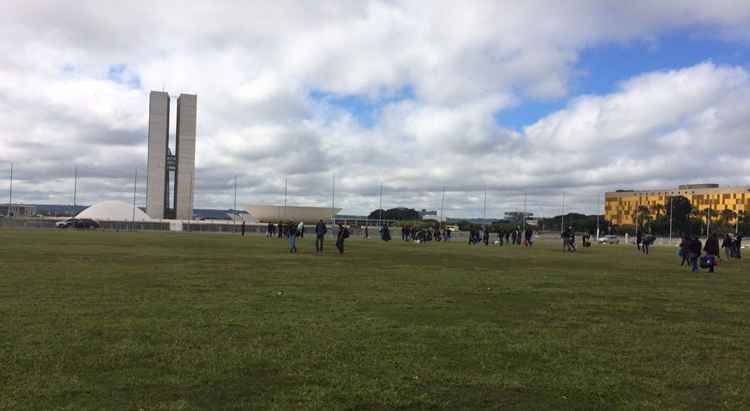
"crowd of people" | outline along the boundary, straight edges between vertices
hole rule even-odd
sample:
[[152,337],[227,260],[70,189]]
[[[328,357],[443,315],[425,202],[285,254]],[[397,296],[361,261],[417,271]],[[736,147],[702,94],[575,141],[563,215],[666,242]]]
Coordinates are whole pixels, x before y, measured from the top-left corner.
[[407,225],[401,226],[401,237],[403,241],[413,241],[419,243],[434,241],[450,241],[452,236],[451,231],[446,227],[441,227],[438,223],[433,226],[423,227],[419,227],[415,225]]
[[[523,230],[519,227],[511,230],[505,230],[501,229],[493,230],[492,227],[486,226],[479,228],[470,228],[468,241],[470,245],[476,245],[481,244],[488,245],[492,244],[501,246],[506,245],[522,245],[528,247],[533,245],[533,231],[530,227]],[[496,235],[496,239],[493,243],[491,241],[493,231]]]
[[718,234],[714,233],[709,236],[704,245],[698,237],[686,235],[682,237],[679,245],[678,254],[682,259],[681,266],[689,265],[692,272],[697,272],[699,268],[707,269],[710,272],[715,272],[715,268],[721,258],[721,248],[724,248],[726,259],[740,259],[741,255],[742,241],[743,237],[740,233],[733,237],[728,233],[724,235],[720,246]]
[[[683,235],[679,244],[678,254],[681,258],[681,266],[687,265],[693,273],[702,268],[714,273],[723,252],[726,259],[740,259],[743,237],[740,233],[734,236],[728,233],[721,236],[715,233],[709,236],[704,243],[696,236]],[[519,227],[509,230],[494,230],[488,226],[470,229],[468,241],[470,245],[522,245],[528,247],[532,246],[534,241],[534,232],[530,227],[523,230]],[[403,241],[412,241],[416,243],[423,243],[433,241],[450,241],[453,232],[437,224],[434,226],[420,227],[413,225],[401,225],[401,237]],[[305,228],[304,223],[280,222],[276,224],[267,223],[266,238],[288,238],[289,253],[297,253],[297,238],[304,238]],[[322,219],[314,227],[316,253],[323,254],[325,238],[329,231],[328,227]],[[638,250],[644,254],[649,254],[650,248],[656,241],[656,236],[639,231],[636,235],[635,244]],[[576,233],[572,226],[568,226],[561,234],[564,251],[572,253],[577,252]],[[349,227],[339,223],[336,227],[336,237],[335,246],[340,254],[344,254],[345,240],[351,235]],[[384,223],[379,229],[380,239],[387,242],[391,240],[390,228]],[[582,236],[582,247],[591,247],[590,235],[586,232]],[[362,230],[364,238],[369,238],[368,227],[364,226]],[[245,235],[245,225],[243,221],[241,233]],[[491,243],[493,231],[497,239]]]

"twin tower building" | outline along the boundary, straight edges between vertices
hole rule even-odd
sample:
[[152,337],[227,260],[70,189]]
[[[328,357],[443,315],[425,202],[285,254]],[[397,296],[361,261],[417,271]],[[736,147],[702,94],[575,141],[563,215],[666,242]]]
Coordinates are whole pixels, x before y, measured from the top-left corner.
[[193,201],[195,170],[197,95],[182,94],[178,97],[176,107],[177,112],[176,116],[175,153],[173,154],[169,147],[170,109],[170,95],[165,92],[151,91],[149,99],[149,107],[147,175],[147,203],[146,212],[152,219],[167,219],[190,220],[193,215]]

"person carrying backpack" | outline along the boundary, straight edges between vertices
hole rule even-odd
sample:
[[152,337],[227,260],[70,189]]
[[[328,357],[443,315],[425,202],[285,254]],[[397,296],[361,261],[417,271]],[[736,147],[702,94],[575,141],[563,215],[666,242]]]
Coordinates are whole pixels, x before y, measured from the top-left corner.
[[345,239],[349,237],[349,230],[344,226],[340,223],[338,227],[338,231],[336,243],[336,246],[339,251],[340,255],[344,253],[344,243]]

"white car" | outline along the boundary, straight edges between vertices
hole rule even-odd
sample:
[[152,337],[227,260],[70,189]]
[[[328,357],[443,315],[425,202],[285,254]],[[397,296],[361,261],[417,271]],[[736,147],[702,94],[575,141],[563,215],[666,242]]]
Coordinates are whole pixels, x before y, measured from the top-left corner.
[[604,236],[599,238],[599,244],[619,244],[620,240],[619,239],[616,235],[606,235]]

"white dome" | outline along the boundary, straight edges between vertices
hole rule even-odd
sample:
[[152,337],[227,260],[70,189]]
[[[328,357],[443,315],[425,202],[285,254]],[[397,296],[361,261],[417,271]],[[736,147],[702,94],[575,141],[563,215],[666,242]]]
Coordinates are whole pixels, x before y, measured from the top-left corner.
[[[87,208],[76,216],[76,218],[87,218],[99,221],[133,221],[133,206],[120,201],[105,201],[93,205]],[[151,221],[151,218],[139,208],[135,208],[135,221]]]

